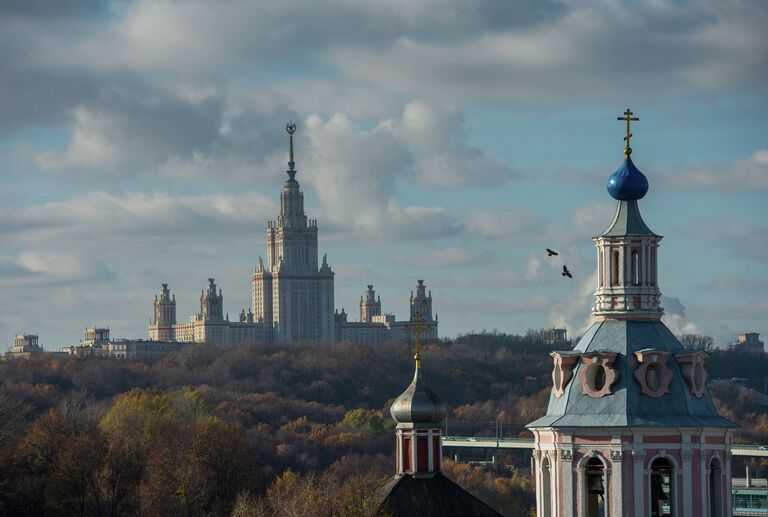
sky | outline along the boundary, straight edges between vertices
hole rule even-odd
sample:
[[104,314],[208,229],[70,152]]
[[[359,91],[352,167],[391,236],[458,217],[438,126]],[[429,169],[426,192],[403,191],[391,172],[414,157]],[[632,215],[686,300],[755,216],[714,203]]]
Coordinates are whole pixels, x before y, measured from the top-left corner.
[[[420,278],[431,290],[443,337],[481,330],[522,333],[529,329],[565,325],[574,338],[588,326],[596,281],[593,237],[607,227],[616,205],[606,192],[606,179],[623,161],[624,124],[615,119],[629,106],[640,119],[632,128],[633,161],[649,177],[650,191],[639,204],[647,225],[664,238],[658,259],[666,324],[676,333],[703,333],[722,346],[743,331],[768,332],[768,4],[761,0],[637,1],[601,0],[327,0],[275,0],[212,2],[205,0],[4,0],[0,8],[0,343],[10,344],[15,333],[37,333],[47,350],[78,342],[86,326],[109,326],[113,337],[146,337],[154,296],[165,281],[176,295],[179,321],[198,310],[199,293],[213,276],[223,291],[225,310],[233,319],[251,300],[250,276],[260,256],[266,256],[265,222],[276,217],[287,158],[286,121],[296,122],[296,162],[308,216],[318,220],[320,248],[336,273],[336,305],[354,316],[365,285],[374,284],[385,311],[406,317],[410,292]],[[574,273],[572,281],[559,275],[563,263]],[[546,258],[545,247],[560,251],[558,258]]]

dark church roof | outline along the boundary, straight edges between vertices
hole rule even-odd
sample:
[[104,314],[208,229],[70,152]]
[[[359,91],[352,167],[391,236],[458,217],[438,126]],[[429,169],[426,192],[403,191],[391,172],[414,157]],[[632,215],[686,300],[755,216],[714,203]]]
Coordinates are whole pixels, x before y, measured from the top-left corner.
[[407,474],[393,477],[378,488],[374,497],[376,509],[394,517],[443,517],[502,516],[500,514],[452,481],[441,473],[437,473],[430,477],[417,477]]

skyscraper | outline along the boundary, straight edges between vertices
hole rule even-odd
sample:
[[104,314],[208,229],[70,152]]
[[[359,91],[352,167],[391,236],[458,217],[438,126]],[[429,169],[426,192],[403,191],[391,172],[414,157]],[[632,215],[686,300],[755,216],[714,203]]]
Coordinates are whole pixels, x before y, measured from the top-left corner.
[[334,274],[323,255],[322,263],[318,267],[318,228],[316,220],[308,219],[304,210],[304,195],[297,180],[293,146],[293,135],[296,130],[296,125],[290,122],[286,127],[289,137],[288,180],[284,183],[280,198],[280,213],[276,221],[269,221],[267,225],[267,265],[261,257],[252,278],[253,294],[252,306],[255,318],[263,320],[266,326],[267,340],[289,343],[306,341],[312,343],[329,342],[334,340]]

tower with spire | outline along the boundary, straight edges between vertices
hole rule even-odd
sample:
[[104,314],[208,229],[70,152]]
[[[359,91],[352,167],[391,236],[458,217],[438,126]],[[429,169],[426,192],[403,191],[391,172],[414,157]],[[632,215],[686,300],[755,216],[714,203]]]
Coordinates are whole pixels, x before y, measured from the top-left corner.
[[641,217],[638,202],[649,190],[648,180],[632,161],[630,122],[638,120],[628,108],[619,119],[627,122],[624,163],[608,178],[608,193],[618,201],[616,212],[607,229],[596,237],[598,281],[592,313],[595,321],[572,351],[553,352],[552,389],[546,415],[527,425],[535,437],[537,516],[544,517],[577,515],[581,517],[670,516],[687,517],[701,516],[722,517],[731,514],[731,444],[733,423],[718,415],[706,386],[706,352],[686,350],[662,321],[657,271],[658,247],[661,237],[650,230]]
[[162,283],[160,296],[155,296],[154,307],[154,316],[149,328],[149,339],[153,341],[171,341],[175,340],[175,336],[173,327],[176,323],[176,302],[175,295],[171,295],[167,283]]
[[448,478],[442,472],[442,443],[440,423],[446,418],[447,408],[427,384],[422,371],[419,331],[417,326],[415,344],[415,372],[411,383],[390,407],[390,413],[396,424],[396,474],[376,490],[374,506],[378,512],[395,517],[413,516],[432,517],[451,515],[472,516],[497,516],[501,515]]
[[269,221],[267,225],[267,263],[260,258],[252,278],[252,303],[254,318],[265,321],[267,340],[288,343],[306,342],[313,343],[329,342],[334,340],[334,275],[324,254],[320,265],[318,259],[318,228],[316,220],[308,219],[304,210],[304,195],[296,178],[293,138],[297,128],[293,122],[289,122],[286,127],[289,138],[288,178],[284,184],[280,196],[280,212],[276,221]]

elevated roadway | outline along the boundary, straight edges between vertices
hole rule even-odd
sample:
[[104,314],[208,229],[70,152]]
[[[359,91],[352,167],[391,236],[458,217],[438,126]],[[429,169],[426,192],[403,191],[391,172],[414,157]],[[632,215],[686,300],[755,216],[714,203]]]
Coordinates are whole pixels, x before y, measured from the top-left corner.
[[[506,438],[488,437],[444,436],[442,442],[444,447],[477,448],[523,449],[533,449],[534,445],[533,439],[529,438]],[[740,444],[734,444],[731,449],[733,456],[762,457],[768,457],[768,445]]]

